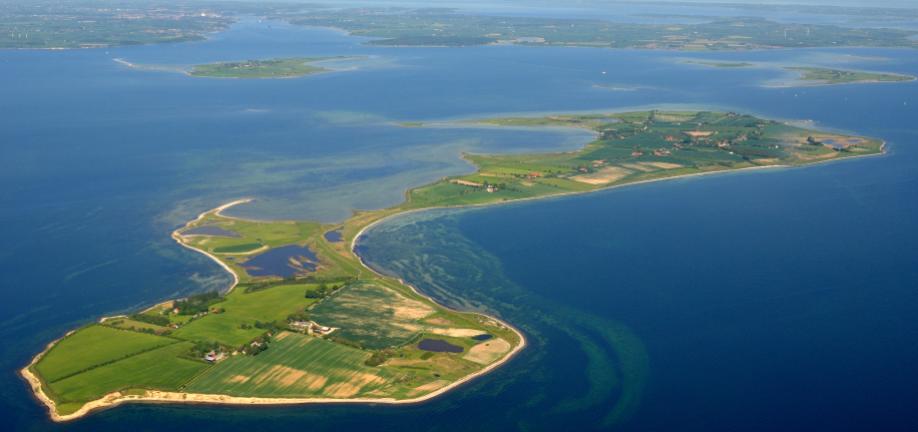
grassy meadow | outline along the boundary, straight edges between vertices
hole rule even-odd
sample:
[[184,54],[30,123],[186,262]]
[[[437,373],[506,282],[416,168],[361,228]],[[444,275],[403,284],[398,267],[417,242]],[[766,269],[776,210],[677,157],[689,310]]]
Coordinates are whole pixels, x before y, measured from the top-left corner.
[[[264,333],[264,329],[254,327],[255,321],[268,322],[284,321],[288,315],[302,311],[317,300],[305,298],[306,289],[315,288],[317,284],[285,284],[247,293],[244,286],[228,294],[223,301],[214,305],[225,311],[220,313],[212,313],[188,323],[172,333],[175,337],[195,341],[214,341],[233,347],[241,345]],[[243,328],[243,324],[251,327]]]

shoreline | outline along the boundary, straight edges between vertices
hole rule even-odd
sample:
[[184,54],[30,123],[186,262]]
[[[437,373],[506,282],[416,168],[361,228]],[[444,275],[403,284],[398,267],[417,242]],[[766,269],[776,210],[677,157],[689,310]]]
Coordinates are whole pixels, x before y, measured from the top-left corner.
[[184,226],[178,228],[171,233],[171,238],[181,246],[204,255],[216,263],[233,277],[233,281],[222,294],[224,295],[230,293],[238,284],[240,280],[238,275],[226,264],[209,252],[189,246],[182,241],[182,237],[179,233],[180,230],[189,224],[197,222],[201,220],[208,214],[212,212],[217,215],[221,216],[222,211],[237,205],[248,203],[255,200],[252,198],[245,198],[232,201],[219,206],[213,209],[202,212],[194,219],[188,222]]
[[[30,386],[35,397],[49,408],[49,417],[56,422],[64,422],[77,419],[96,411],[114,407],[124,403],[184,403],[224,405],[269,405],[338,404],[382,404],[393,405],[421,403],[437,397],[470,381],[491,372],[514,358],[527,344],[526,338],[521,331],[499,318],[480,312],[463,312],[481,316],[490,319],[512,331],[519,337],[519,343],[500,359],[435,391],[411,399],[371,398],[338,399],[332,398],[266,398],[147,390],[142,394],[129,395],[118,391],[107,394],[100,398],[86,403],[73,413],[61,415],[56,410],[57,405],[44,391],[41,379],[30,370],[59,341],[77,330],[72,330],[50,343],[25,366],[20,370],[20,374]],[[887,152],[887,142],[882,140],[879,153],[810,162],[799,165],[770,165],[718,170],[650,179],[613,185],[591,190],[579,191],[485,203],[450,206],[436,206],[398,211],[381,217],[363,226],[350,241],[349,249],[363,267],[376,276],[393,279],[408,287],[416,294],[445,309],[457,311],[442,304],[401,278],[385,275],[372,268],[356,251],[357,241],[371,229],[381,223],[397,217],[419,212],[446,209],[476,208],[574,196],[612,190],[622,187],[653,183],[670,180],[694,178],[718,174],[730,174],[761,170],[803,167],[871,156],[884,156]],[[238,285],[240,278],[229,266],[210,253],[185,244],[179,232],[182,228],[199,221],[211,213],[221,217],[234,218],[220,214],[225,210],[238,205],[252,202],[254,198],[244,198],[232,201],[201,213],[194,219],[172,232],[171,237],[181,246],[205,255],[232,275],[233,281],[223,294],[229,293]],[[112,318],[103,316],[100,321]]]

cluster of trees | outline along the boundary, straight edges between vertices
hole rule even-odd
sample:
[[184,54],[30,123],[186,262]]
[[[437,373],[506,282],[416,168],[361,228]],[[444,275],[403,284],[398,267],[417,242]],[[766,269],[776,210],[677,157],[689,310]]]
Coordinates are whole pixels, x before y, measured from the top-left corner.
[[291,314],[287,316],[287,321],[309,321],[309,317],[308,313],[304,310],[296,313]]
[[196,341],[193,345],[190,350],[189,356],[195,359],[200,359],[208,353],[212,351],[218,352],[225,351],[223,346],[217,342],[211,341]]
[[266,330],[269,332],[275,332],[284,327],[284,323],[280,323],[275,321],[264,322],[257,320],[252,324],[244,323],[239,325],[239,329],[252,329],[254,328]]
[[106,321],[105,325],[116,328],[124,330],[128,330],[142,333],[158,335],[166,336],[171,334],[171,330],[167,329],[160,331],[155,330],[151,328],[145,327],[137,327],[132,325],[128,327],[124,326],[124,320],[117,320],[115,321]]
[[216,290],[204,293],[194,295],[181,300],[177,300],[173,303],[173,307],[179,309],[179,315],[193,315],[204,312],[207,312],[210,305],[220,300],[219,294]]
[[171,323],[167,316],[159,315],[154,315],[138,313],[130,316],[131,319],[137,321],[160,326],[169,326]]
[[245,354],[250,355],[257,355],[262,352],[268,349],[268,343],[270,338],[271,332],[266,332],[266,333],[258,337],[246,345],[239,348],[239,351]]
[[329,285],[323,282],[318,285],[318,287],[306,290],[305,294],[305,298],[314,299],[319,299],[323,298],[340,288],[340,285]]
[[391,356],[391,352],[387,350],[377,351],[372,354],[370,358],[365,361],[365,365],[372,367],[378,366],[382,364]]

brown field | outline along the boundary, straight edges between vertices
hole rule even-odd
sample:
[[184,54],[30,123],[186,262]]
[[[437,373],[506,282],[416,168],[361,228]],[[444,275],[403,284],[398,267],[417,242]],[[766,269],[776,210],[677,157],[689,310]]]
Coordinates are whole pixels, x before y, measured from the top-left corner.
[[650,166],[645,163],[629,163],[621,165],[624,167],[636,171],[644,172],[648,172],[657,170],[657,168]]
[[432,325],[443,326],[448,326],[452,324],[450,321],[440,317],[434,317],[429,319],[425,320],[425,322]]
[[593,185],[605,185],[620,180],[632,172],[631,170],[626,169],[616,166],[609,166],[611,167],[606,167],[594,173],[579,175],[571,177],[572,180]]
[[424,393],[433,391],[441,388],[450,383],[446,380],[436,380],[429,383],[419,386],[414,389],[419,393]]
[[481,364],[489,364],[495,361],[511,349],[511,344],[502,338],[495,339],[480,343],[472,347],[469,351],[463,358],[470,361]]
[[683,133],[693,138],[702,138],[711,136],[715,133],[712,131],[684,131]]
[[674,163],[662,162],[643,162],[642,164],[654,167],[655,168],[667,170],[670,169],[682,168],[684,166],[679,164]]

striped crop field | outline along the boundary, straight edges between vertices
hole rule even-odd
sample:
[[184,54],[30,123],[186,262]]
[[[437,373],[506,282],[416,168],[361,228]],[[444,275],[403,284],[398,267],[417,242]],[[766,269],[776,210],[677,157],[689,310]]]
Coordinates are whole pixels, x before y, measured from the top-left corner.
[[370,355],[363,351],[317,338],[294,333],[285,332],[278,335],[267,350],[255,356],[234,356],[218,364],[191,382],[184,390],[194,393],[223,394],[235,396],[266,397],[305,397],[350,398],[368,394],[388,383],[391,373],[363,364]]
[[186,359],[181,356],[190,350],[192,344],[188,342],[177,342],[134,355],[62,379],[49,384],[49,390],[62,404],[61,410],[66,413],[68,407],[75,410],[83,403],[100,398],[110,392],[136,389],[153,389],[175,391],[197,374],[210,366],[202,361]]
[[47,382],[54,382],[99,366],[125,358],[135,354],[178,342],[174,339],[125,330],[121,330],[96,324],[81,329],[57,343],[38,363],[35,368]]

